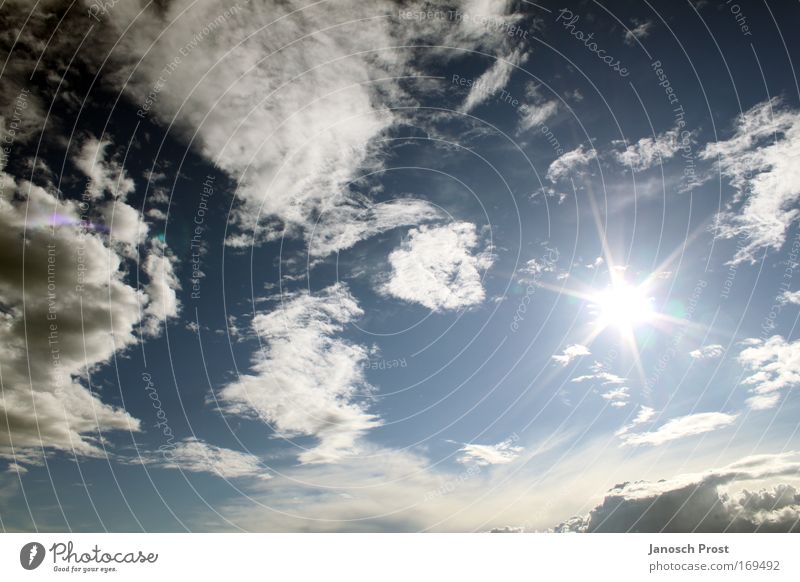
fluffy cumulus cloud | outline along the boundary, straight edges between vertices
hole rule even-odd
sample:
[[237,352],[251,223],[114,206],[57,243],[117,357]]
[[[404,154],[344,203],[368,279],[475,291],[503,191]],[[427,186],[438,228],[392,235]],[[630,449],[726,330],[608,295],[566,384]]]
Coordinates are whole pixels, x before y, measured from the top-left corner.
[[759,410],[773,408],[779,402],[781,391],[796,387],[800,382],[800,341],[790,342],[779,335],[775,335],[765,341],[757,338],[751,338],[746,342],[748,346],[740,352],[738,359],[741,364],[752,373],[741,382],[751,387],[752,396],[746,401],[752,409]]
[[137,246],[146,240],[149,229],[144,219],[138,210],[123,202],[116,200],[107,200],[96,204],[98,215],[104,227],[108,230],[110,239],[119,250],[130,257],[136,257]]
[[502,464],[508,464],[518,457],[524,451],[523,447],[514,445],[515,439],[509,439],[493,445],[465,444],[459,451],[460,455],[457,459],[459,463],[466,464],[475,464],[480,466],[484,466]]
[[566,366],[575,359],[579,357],[591,354],[589,348],[581,344],[573,344],[565,347],[561,354],[556,354],[551,357],[554,361],[562,366]]
[[800,199],[800,167],[794,162],[800,155],[800,111],[785,106],[779,98],[773,98],[755,106],[741,115],[732,135],[729,139],[707,145],[700,153],[701,157],[716,162],[721,174],[728,177],[737,194],[726,210],[717,217],[717,235],[722,238],[747,237],[747,243],[737,250],[732,260],[733,264],[756,261],[758,251],[780,249],[785,241],[787,231],[798,218],[797,204]]
[[457,222],[441,226],[423,226],[411,230],[406,240],[388,256],[391,270],[387,280],[378,287],[381,293],[406,301],[420,304],[434,311],[458,309],[482,303],[486,296],[482,280],[482,272],[489,268],[493,261],[493,256],[487,249],[479,250],[480,240],[475,224],[465,222]]
[[657,446],[668,442],[693,436],[717,430],[730,425],[739,417],[735,414],[715,413],[697,413],[671,419],[659,427],[650,431],[634,433],[627,431],[621,434],[623,444],[628,446],[643,445]]
[[59,200],[43,188],[3,174],[4,190],[0,203],[0,317],[0,364],[3,376],[3,393],[0,402],[0,448],[48,447],[85,454],[100,454],[99,433],[110,430],[139,430],[139,422],[123,410],[102,402],[84,383],[87,372],[108,361],[114,352],[138,342],[135,332],[139,319],[139,304],[148,298],[126,282],[125,257],[117,253],[106,235],[99,230],[87,228],[83,212],[75,202]]
[[[618,485],[608,492],[604,500],[587,515],[570,519],[556,527],[555,531],[608,532],[778,532],[800,531],[800,499],[795,484],[775,483],[776,478],[797,479],[800,463],[796,451],[773,455],[757,455],[744,458],[723,468],[700,474],[683,475],[656,482],[642,481]],[[736,493],[729,492],[749,481],[771,480],[773,485],[756,491],[740,490]]]
[[171,450],[165,451],[163,455],[147,459],[145,463],[154,464],[163,468],[180,470],[197,473],[207,473],[217,475],[225,479],[246,478],[252,477],[264,480],[273,478],[255,455],[212,445],[196,438],[192,437],[183,440],[176,444]]
[[619,141],[614,142],[615,147],[623,146],[624,149],[612,152],[613,158],[619,163],[637,171],[643,171],[672,157],[679,151],[678,130],[671,130],[653,137],[645,137],[632,144]]
[[574,172],[586,167],[595,157],[594,151],[582,145],[575,149],[565,153],[550,164],[546,175],[547,179],[554,183],[567,177]]
[[280,437],[310,436],[316,439],[316,444],[298,455],[302,463],[334,462],[357,452],[357,441],[365,432],[379,424],[379,419],[356,400],[357,395],[372,391],[363,374],[363,361],[369,356],[365,348],[337,337],[345,325],[361,315],[362,311],[345,285],[336,284],[313,295],[307,292],[284,296],[281,306],[274,311],[256,314],[251,326],[262,342],[262,350],[253,356],[252,370],[221,389],[219,399],[225,412],[262,420],[270,425]]
[[[140,430],[140,422],[121,409],[102,401],[98,394],[88,389],[87,375],[109,361],[114,354],[139,342],[140,306],[152,302],[148,290],[138,290],[131,282],[137,245],[147,242],[148,228],[138,211],[125,202],[136,186],[122,166],[120,153],[110,138],[77,133],[68,141],[60,132],[67,124],[59,118],[62,102],[78,98],[71,90],[73,76],[79,68],[66,66],[83,35],[67,32],[85,30],[78,21],[87,19],[84,9],[64,13],[62,2],[13,3],[9,9],[0,11],[0,53],[9,56],[0,91],[0,126],[6,147],[0,160],[0,335],[3,390],[0,396],[0,458],[14,461],[16,467],[38,463],[42,455],[31,457],[31,450],[54,449],[88,455],[101,455],[107,430]],[[63,149],[67,172],[61,185],[84,190],[80,204],[48,180],[53,174],[42,160],[23,159],[25,148],[41,132],[45,151]],[[7,172],[7,153],[13,160],[13,173],[26,166],[35,170],[35,184]],[[37,76],[36,92],[30,89],[35,66],[46,74]],[[61,22],[60,34],[52,34],[54,22]],[[53,105],[46,114],[44,104],[52,99]]]
[[689,353],[690,357],[701,360],[708,359],[715,359],[721,357],[725,351],[722,345],[718,344],[712,344],[693,350]]

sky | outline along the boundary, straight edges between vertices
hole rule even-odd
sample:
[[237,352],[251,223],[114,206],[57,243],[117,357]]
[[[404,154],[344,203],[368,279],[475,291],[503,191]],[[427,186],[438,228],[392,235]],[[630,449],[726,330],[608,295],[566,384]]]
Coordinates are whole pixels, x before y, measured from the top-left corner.
[[790,24],[800,16],[796,3],[747,1],[609,2],[284,0],[79,2],[5,0],[0,6],[0,134],[0,527],[3,531],[710,532],[800,531],[800,407],[795,390],[800,382],[800,89],[793,63],[800,55]]

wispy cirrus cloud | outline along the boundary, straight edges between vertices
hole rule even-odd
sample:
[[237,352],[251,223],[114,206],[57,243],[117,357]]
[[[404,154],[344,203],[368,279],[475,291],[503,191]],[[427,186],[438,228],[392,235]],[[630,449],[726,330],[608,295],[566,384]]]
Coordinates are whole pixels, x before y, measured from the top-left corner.
[[700,153],[701,158],[716,162],[721,175],[730,178],[730,183],[736,191],[736,196],[717,217],[716,235],[727,240],[741,235],[749,241],[737,250],[731,262],[737,264],[744,262],[755,262],[758,251],[779,249],[784,245],[787,230],[798,220],[797,202],[800,198],[800,170],[794,161],[800,154],[800,112],[785,105],[781,99],[776,97],[758,104],[740,116],[729,139],[708,144]]
[[751,391],[753,395],[747,400],[747,404],[754,410],[762,410],[772,408],[777,405],[782,391],[796,387],[800,382],[800,341],[790,342],[779,335],[775,335],[765,340],[750,337],[746,342],[747,347],[741,351],[737,360],[752,373],[741,382],[746,385],[753,386]]
[[216,475],[225,479],[252,478],[267,480],[272,478],[261,462],[259,458],[252,454],[213,445],[195,437],[189,437],[175,444],[173,448],[149,455],[140,459],[146,464],[168,469],[175,469],[195,473],[206,473]]
[[658,446],[672,441],[702,434],[720,429],[730,425],[737,420],[739,415],[716,412],[707,412],[705,413],[697,413],[671,419],[656,429],[647,432],[633,433],[628,431],[620,435],[625,446],[632,446],[643,445]]
[[350,248],[359,242],[380,233],[404,226],[413,226],[425,222],[440,220],[445,217],[438,208],[424,200],[402,198],[379,204],[375,204],[363,199],[360,204],[342,204],[333,208],[322,217],[309,234],[309,254],[313,257],[325,257],[333,253]]
[[481,466],[504,464],[512,463],[524,450],[524,448],[515,444],[515,439],[510,438],[506,440],[493,445],[465,444],[459,451],[460,455],[457,459],[459,463],[466,464],[475,464]]
[[516,66],[526,61],[527,55],[517,48],[506,57],[497,59],[482,75],[473,82],[471,89],[460,108],[464,112],[469,112],[482,103],[490,99],[502,90],[507,84]]
[[624,42],[629,45],[634,45],[636,41],[644,38],[648,36],[653,25],[653,21],[647,20],[641,22],[634,20],[634,27],[626,30],[624,36]]

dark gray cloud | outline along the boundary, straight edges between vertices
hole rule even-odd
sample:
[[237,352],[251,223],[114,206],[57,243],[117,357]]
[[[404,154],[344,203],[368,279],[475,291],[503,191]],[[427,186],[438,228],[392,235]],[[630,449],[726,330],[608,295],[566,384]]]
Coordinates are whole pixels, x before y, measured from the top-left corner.
[[800,531],[800,496],[793,485],[779,482],[754,492],[744,489],[734,495],[721,490],[724,485],[729,489],[742,481],[796,477],[800,464],[797,452],[774,455],[763,455],[748,457],[722,469],[698,475],[690,475],[654,482],[623,483],[612,488],[602,502],[583,517],[574,517],[561,523],[554,530],[560,532],[788,532]]

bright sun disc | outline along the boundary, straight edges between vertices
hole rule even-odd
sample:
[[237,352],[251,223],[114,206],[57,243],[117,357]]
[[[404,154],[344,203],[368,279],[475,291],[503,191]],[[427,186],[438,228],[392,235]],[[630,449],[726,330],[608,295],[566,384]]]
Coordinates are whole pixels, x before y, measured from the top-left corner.
[[643,289],[625,284],[612,286],[596,295],[592,302],[597,312],[597,324],[602,327],[614,326],[618,328],[629,329],[639,324],[645,323],[652,319],[654,312],[651,297],[647,297]]

